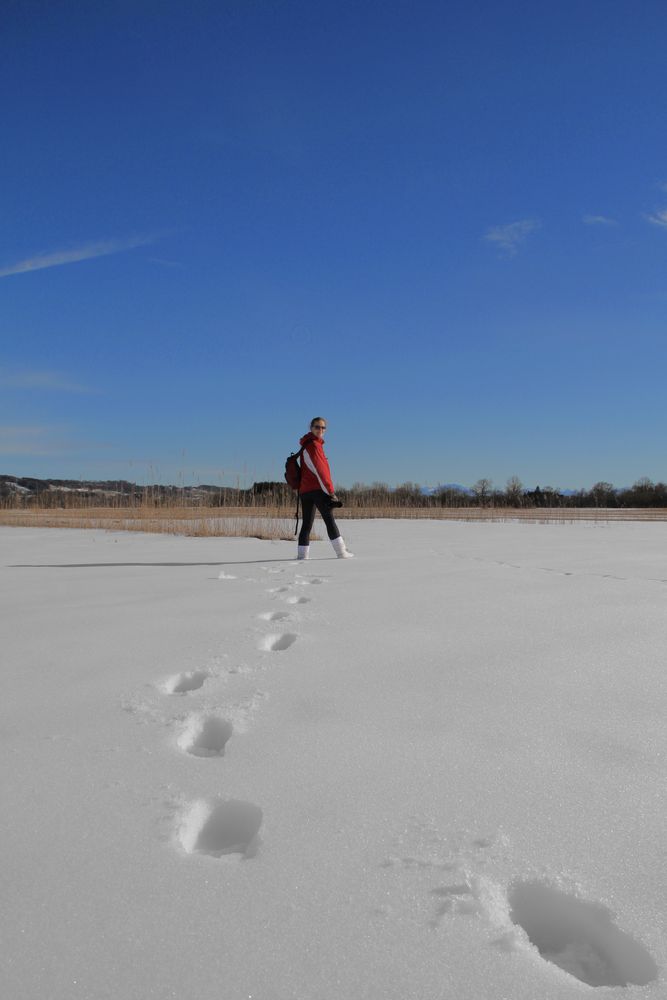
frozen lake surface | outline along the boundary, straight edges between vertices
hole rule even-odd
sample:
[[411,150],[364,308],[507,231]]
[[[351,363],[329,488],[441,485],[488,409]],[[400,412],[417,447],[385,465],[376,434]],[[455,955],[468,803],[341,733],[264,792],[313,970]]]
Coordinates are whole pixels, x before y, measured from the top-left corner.
[[2,996],[16,1000],[570,1000],[584,996],[665,999],[667,992],[667,524],[595,523],[539,525],[416,521],[353,521],[342,524],[354,560],[336,561],[328,542],[314,543],[310,562],[296,564],[291,543],[0,527],[3,696],[0,705],[0,763],[3,793]]

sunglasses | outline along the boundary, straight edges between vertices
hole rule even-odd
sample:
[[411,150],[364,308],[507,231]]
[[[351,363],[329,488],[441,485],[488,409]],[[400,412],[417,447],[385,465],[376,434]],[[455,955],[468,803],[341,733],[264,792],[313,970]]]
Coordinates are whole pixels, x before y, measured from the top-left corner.
[[313,424],[313,429],[319,429],[326,430],[326,425],[316,424],[314,426]]

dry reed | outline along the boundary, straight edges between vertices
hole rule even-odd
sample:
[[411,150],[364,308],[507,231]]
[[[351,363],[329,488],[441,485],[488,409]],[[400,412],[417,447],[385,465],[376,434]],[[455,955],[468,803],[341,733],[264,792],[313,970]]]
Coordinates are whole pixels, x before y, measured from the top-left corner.
[[[152,506],[144,505],[136,508],[100,507],[0,509],[0,525],[21,527],[74,528],[171,534],[198,537],[250,537],[275,540],[294,540],[294,512],[283,507],[188,507],[177,505]],[[571,523],[577,521],[667,521],[667,509],[645,508],[624,509],[614,508],[441,508],[378,507],[341,509],[335,513],[342,520],[369,519],[402,519],[540,523]],[[313,533],[313,541],[319,537]]]
[[224,515],[219,508],[189,508],[175,507],[121,509],[96,507],[82,508],[0,510],[0,525],[23,527],[94,529],[113,531],[131,531],[180,535],[192,537],[250,537],[273,540],[291,540],[294,536],[294,519],[286,516],[284,511],[279,514],[253,512],[225,509]]

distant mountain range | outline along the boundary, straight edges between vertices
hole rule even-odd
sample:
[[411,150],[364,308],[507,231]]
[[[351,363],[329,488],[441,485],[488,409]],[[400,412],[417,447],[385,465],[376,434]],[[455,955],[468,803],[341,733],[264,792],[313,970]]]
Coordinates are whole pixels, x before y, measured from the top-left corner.
[[473,491],[468,487],[455,483],[448,483],[444,484],[439,484],[436,486],[425,486],[421,488],[421,492],[425,495],[433,496],[445,490],[452,490],[471,495]]
[[[98,481],[46,479],[0,475],[0,499],[22,496],[27,499],[49,493],[60,495],[75,494],[82,498],[87,497],[100,504],[107,500],[133,498],[140,501],[146,495],[157,494],[164,498],[172,498],[205,505],[213,497],[229,499],[245,494],[265,493],[269,490],[286,488],[283,483],[257,483],[246,489],[205,484],[193,486],[156,485],[140,485],[124,480],[110,480]],[[422,486],[420,490],[423,496],[433,496],[445,490],[457,491],[466,495],[473,495],[471,487],[456,483],[446,483],[435,486]],[[559,492],[566,497],[578,494],[578,490],[566,489]]]
[[[236,488],[209,485],[185,486],[162,485],[142,486],[123,480],[88,481],[79,480],[40,479],[32,477],[17,477],[6,475],[0,475],[0,497],[20,494],[28,498],[48,492],[55,493],[85,495],[98,498],[141,497],[148,491],[158,491],[164,494],[174,493],[189,499],[201,499],[211,494],[236,495],[240,491]],[[444,490],[453,490],[468,495],[474,494],[471,488],[457,483],[448,483],[421,487],[421,493],[426,496],[433,496]]]
[[162,496],[177,496],[193,501],[202,501],[213,495],[237,495],[240,491],[234,488],[209,485],[185,486],[139,485],[123,480],[91,481],[77,480],[42,479],[31,477],[18,477],[7,475],[0,475],[0,498],[22,496],[27,499],[49,493],[61,495],[73,494],[98,500],[118,498],[140,498],[155,491]]
[[[433,496],[444,490],[453,490],[461,492],[468,495],[473,495],[473,490],[469,487],[455,483],[448,483],[435,486],[426,486],[422,487],[421,492],[425,495]],[[578,493],[580,490],[569,489],[559,490],[560,495],[565,496],[572,496]]]

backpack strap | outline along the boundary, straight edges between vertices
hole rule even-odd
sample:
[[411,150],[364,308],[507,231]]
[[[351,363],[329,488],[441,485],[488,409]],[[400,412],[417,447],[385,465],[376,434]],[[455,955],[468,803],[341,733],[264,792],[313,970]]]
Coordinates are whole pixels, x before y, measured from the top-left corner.
[[[297,489],[297,495],[295,517],[295,530],[294,535],[296,536],[298,531],[299,511],[300,497],[300,493]],[[297,454],[297,458],[302,460],[303,453],[305,446],[302,446],[300,450]]]

